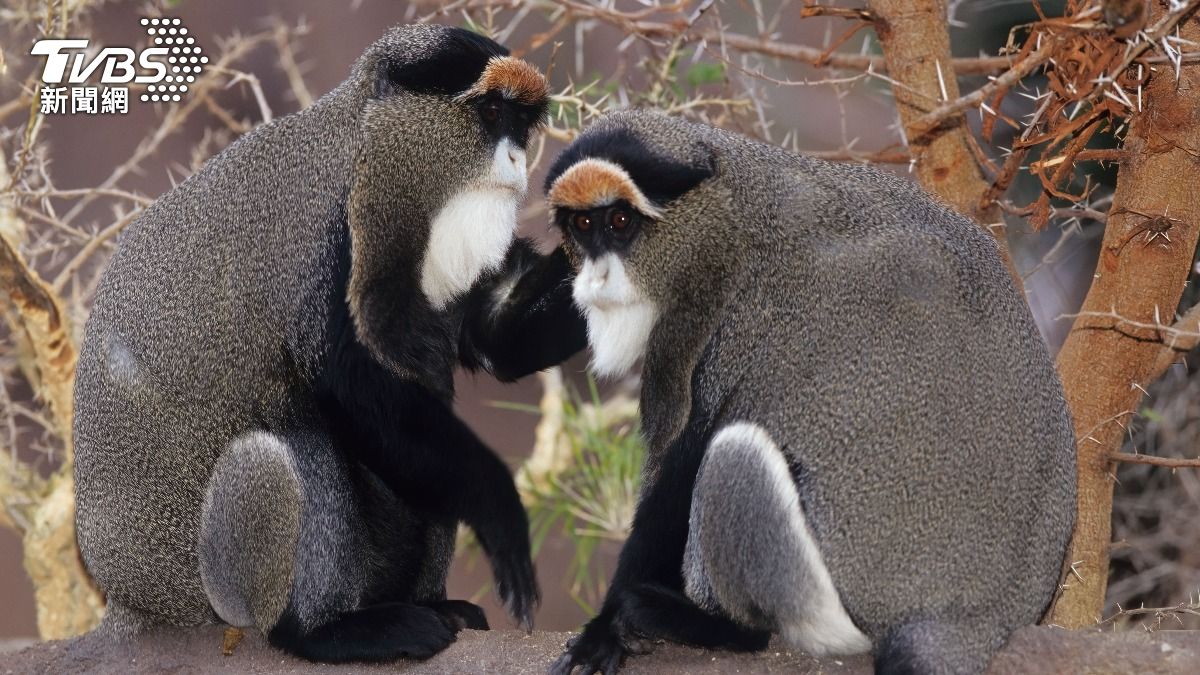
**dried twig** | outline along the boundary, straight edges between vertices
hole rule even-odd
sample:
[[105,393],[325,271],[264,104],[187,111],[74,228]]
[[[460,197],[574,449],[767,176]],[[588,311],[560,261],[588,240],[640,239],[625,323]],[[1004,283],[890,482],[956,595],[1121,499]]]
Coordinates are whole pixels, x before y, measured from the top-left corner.
[[1121,462],[1143,464],[1172,468],[1200,468],[1200,458],[1191,459],[1185,458],[1175,458],[1161,457],[1121,452],[1110,453],[1110,458],[1114,461]]

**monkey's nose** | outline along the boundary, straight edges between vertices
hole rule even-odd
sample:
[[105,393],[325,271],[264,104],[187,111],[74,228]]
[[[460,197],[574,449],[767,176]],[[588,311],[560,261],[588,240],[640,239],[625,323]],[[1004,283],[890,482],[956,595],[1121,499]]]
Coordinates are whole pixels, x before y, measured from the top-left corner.
[[503,138],[494,150],[493,162],[491,179],[494,183],[511,188],[523,194],[527,187],[527,179],[526,154],[524,150],[507,138]]

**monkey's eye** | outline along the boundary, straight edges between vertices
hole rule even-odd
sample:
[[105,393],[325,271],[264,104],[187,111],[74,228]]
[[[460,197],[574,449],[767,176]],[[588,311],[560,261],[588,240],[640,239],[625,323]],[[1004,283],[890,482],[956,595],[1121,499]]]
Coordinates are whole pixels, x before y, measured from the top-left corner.
[[592,225],[592,219],[590,215],[586,213],[578,213],[573,216],[572,221],[575,228],[581,231],[588,231]]
[[499,120],[501,111],[499,102],[490,101],[481,105],[480,113],[483,120],[489,124],[493,124]]
[[629,213],[622,209],[614,209],[610,214],[609,219],[609,223],[611,227],[617,230],[623,230],[630,224],[630,218]]

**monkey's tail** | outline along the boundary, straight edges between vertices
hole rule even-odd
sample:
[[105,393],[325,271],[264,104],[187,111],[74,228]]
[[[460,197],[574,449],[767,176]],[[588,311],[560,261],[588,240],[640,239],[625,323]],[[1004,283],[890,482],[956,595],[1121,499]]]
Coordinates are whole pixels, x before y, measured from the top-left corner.
[[917,620],[892,627],[878,643],[875,659],[875,671],[877,675],[977,675],[984,672],[995,652],[1003,646],[1009,632],[996,624],[964,623],[953,623],[928,620]]

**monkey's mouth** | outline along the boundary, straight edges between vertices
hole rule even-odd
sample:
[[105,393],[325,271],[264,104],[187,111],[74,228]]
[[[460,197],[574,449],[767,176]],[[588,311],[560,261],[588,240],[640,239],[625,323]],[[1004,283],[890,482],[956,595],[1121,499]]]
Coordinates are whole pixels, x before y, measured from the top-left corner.
[[573,289],[573,296],[577,304],[582,308],[593,308],[603,311],[615,310],[646,305],[648,301],[626,274],[624,264],[616,254],[609,253],[597,258],[586,258],[576,277]]
[[589,342],[593,349],[592,369],[600,375],[618,376],[628,371],[644,353],[652,329],[657,320],[658,311],[656,306],[627,274],[624,262],[613,252],[598,257],[585,259],[573,284],[573,299],[584,312],[588,327]]
[[524,198],[527,190],[527,184],[525,181],[509,180],[498,180],[493,179],[485,181],[473,189],[483,192],[496,192],[510,196],[515,200],[520,200]]

